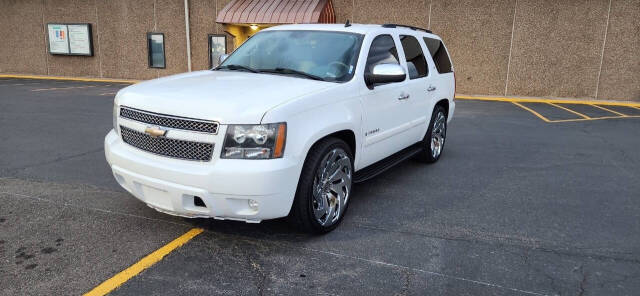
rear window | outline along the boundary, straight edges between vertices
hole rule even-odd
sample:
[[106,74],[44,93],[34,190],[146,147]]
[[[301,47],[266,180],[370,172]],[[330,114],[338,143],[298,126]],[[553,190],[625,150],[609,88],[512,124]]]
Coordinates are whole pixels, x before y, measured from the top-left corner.
[[424,38],[425,43],[433,59],[437,69],[439,73],[448,73],[452,72],[452,66],[450,58],[441,40],[425,37]]

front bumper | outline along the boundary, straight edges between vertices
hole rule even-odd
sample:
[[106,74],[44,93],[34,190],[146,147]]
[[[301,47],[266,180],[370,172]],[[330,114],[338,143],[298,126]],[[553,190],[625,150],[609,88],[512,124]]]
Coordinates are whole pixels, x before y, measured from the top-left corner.
[[[113,130],[105,137],[105,156],[118,183],[134,196],[156,210],[170,214],[185,217],[207,217],[254,222],[287,216],[291,207],[301,170],[301,165],[287,158],[268,160],[247,160],[219,159],[220,147],[215,147],[213,160],[206,162],[199,162],[167,158],[139,150],[123,142]],[[199,197],[206,206],[197,206],[194,197]],[[257,208],[248,206],[250,200],[258,203]]]

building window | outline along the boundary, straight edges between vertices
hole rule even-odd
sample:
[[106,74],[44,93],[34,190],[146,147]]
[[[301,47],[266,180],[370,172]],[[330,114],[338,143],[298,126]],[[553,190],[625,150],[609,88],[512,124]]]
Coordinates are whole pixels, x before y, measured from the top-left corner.
[[164,33],[148,33],[147,36],[148,46],[148,50],[149,68],[166,68],[165,58],[164,37]]
[[210,68],[218,67],[219,61],[220,56],[226,54],[226,36],[221,34],[213,34],[208,36],[209,42],[209,46]]
[[418,40],[414,36],[401,35],[400,37],[402,46],[404,51],[408,70],[410,79],[414,79],[428,76],[428,69],[425,57],[423,53],[422,48]]
[[432,38],[425,37],[424,40],[429,51],[433,59],[437,69],[439,73],[448,73],[452,72],[452,66],[450,58],[444,45],[440,40]]

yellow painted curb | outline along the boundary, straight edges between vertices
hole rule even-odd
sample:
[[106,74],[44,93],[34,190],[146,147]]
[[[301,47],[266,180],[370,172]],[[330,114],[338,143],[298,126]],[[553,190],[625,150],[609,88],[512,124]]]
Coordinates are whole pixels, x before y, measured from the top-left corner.
[[584,100],[562,99],[552,99],[530,98],[521,98],[499,97],[491,97],[471,96],[459,95],[455,97],[455,99],[464,100],[496,101],[503,102],[535,103],[545,103],[568,104],[582,104],[591,105],[595,104],[598,105],[621,106],[636,107],[640,107],[640,103],[632,102],[609,101],[597,100]]
[[160,261],[165,256],[186,243],[196,236],[203,232],[203,229],[199,228],[194,228],[166,245],[148,255],[126,269],[117,274],[111,278],[105,281],[90,291],[84,294],[84,296],[91,296],[106,295],[147,268]]
[[[498,101],[500,102],[549,103],[572,104],[584,104],[591,105],[595,104],[599,105],[620,106],[626,106],[640,108],[640,103],[629,102],[594,100],[562,99],[523,98],[501,97],[488,97],[476,96],[458,95],[454,99],[465,100]],[[33,75],[0,74],[0,78],[29,79],[56,80],[76,81],[95,82],[103,82],[120,83],[133,84],[141,82],[141,80],[115,79],[103,78],[93,78],[75,77],[55,76]]]
[[121,83],[134,84],[140,82],[140,80],[115,79],[101,78],[93,78],[75,77],[53,76],[29,75],[0,74],[0,78],[28,79],[56,80],[76,81],[93,82],[102,82]]

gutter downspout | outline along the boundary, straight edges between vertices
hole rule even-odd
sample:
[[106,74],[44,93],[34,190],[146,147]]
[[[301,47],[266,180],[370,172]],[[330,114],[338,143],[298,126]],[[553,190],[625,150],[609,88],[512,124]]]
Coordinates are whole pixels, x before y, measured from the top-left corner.
[[190,38],[190,34],[189,9],[189,5],[188,0],[184,0],[185,18],[186,41],[187,60],[188,72],[192,72],[191,51]]

